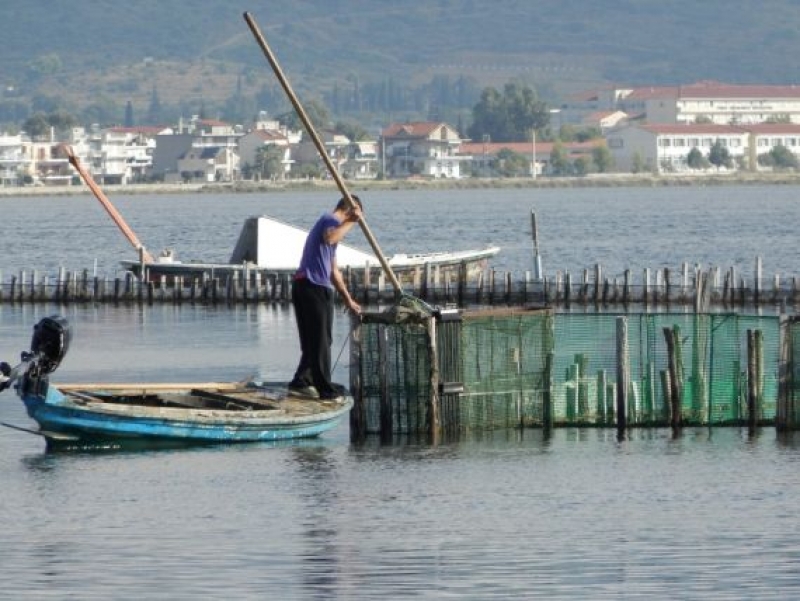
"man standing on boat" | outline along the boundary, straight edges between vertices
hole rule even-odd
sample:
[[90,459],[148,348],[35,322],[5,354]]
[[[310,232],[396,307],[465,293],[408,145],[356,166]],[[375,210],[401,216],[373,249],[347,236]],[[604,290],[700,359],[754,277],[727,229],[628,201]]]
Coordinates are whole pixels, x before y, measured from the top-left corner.
[[362,216],[362,205],[358,196],[351,196],[356,206],[351,208],[347,199],[343,198],[338,202],[333,212],[323,214],[309,232],[304,247],[300,265],[294,276],[292,290],[292,298],[301,346],[301,358],[295,374],[288,386],[289,395],[306,398],[318,398],[322,400],[334,400],[342,395],[343,389],[331,382],[331,361],[332,327],[334,311],[334,290],[339,293],[348,309],[360,314],[361,308],[350,295],[336,261],[337,246]]

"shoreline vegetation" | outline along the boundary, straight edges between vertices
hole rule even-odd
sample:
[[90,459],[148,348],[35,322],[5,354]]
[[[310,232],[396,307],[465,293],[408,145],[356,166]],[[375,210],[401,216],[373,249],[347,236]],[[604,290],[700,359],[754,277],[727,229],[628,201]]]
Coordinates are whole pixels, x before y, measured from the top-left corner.
[[[600,174],[578,177],[495,178],[434,179],[419,178],[378,180],[346,180],[348,188],[351,192],[383,190],[489,189],[646,187],[750,185],[800,185],[800,173],[743,173],[703,175]],[[329,191],[337,187],[332,178],[303,180],[222,182],[218,183],[154,183],[100,186],[106,193],[116,195],[171,194],[271,193],[297,191]],[[83,183],[64,186],[0,186],[0,197],[51,196],[67,196],[91,193]]]

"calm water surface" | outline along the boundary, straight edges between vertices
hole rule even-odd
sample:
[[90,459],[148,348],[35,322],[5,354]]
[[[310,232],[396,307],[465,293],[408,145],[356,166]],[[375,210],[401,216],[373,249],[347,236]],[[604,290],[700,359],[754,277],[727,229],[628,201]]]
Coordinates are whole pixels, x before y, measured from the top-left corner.
[[[363,192],[367,222],[385,254],[479,248],[495,244],[503,248],[493,263],[498,270],[523,271],[532,267],[530,212],[536,210],[544,271],[569,270],[575,274],[600,262],[608,274],[620,274],[628,267],[638,276],[642,268],[679,267],[684,262],[739,268],[746,276],[752,276],[756,256],[762,256],[765,273],[797,274],[800,263],[800,249],[796,243],[796,225],[800,220],[800,188],[793,186],[744,187],[466,190],[435,191],[427,190]],[[279,193],[266,194],[121,196],[112,200],[146,247],[154,254],[171,247],[181,261],[228,262],[245,218],[265,214],[306,227],[337,200],[333,192]],[[0,267],[6,279],[18,269],[56,272],[59,266],[74,270],[98,268],[100,274],[114,275],[121,259],[136,259],[136,254],[94,197],[88,195],[70,197],[0,198],[3,232],[0,238]],[[347,242],[369,249],[362,235],[356,231]]]
[[[0,599],[372,599],[376,598],[787,599],[800,597],[800,544],[798,538],[800,436],[779,437],[770,427],[751,437],[739,429],[689,430],[675,440],[668,431],[636,431],[624,442],[605,430],[559,430],[548,440],[537,430],[500,432],[436,446],[414,443],[350,445],[346,424],[318,439],[299,443],[131,452],[46,454],[41,438],[5,428],[0,431]],[[682,261],[739,266],[749,275],[755,255],[763,256],[766,272],[797,273],[799,251],[792,231],[799,218],[795,187],[761,188],[392,192],[364,196],[371,228],[386,252],[475,247],[491,243],[503,246],[498,268],[530,269],[529,212],[536,208],[546,269],[580,270],[599,261],[612,273],[630,267],[679,266]],[[28,343],[34,322],[56,311],[68,316],[75,330],[73,346],[55,380],[164,381],[288,377],[298,354],[292,312],[283,307],[71,307],[0,305],[0,359],[13,361]],[[182,259],[227,260],[244,217],[265,213],[298,223],[308,222],[329,205],[329,194],[277,194],[256,196],[122,197],[115,202],[150,250],[173,246]],[[93,198],[0,199],[5,232],[0,241],[0,266],[6,275],[20,269],[93,268],[112,273],[118,260],[133,254]],[[0,395],[0,421],[31,426],[18,399],[8,391]],[[349,323],[337,314],[333,358],[342,351]],[[348,352],[345,348],[336,365],[335,379],[346,381]]]

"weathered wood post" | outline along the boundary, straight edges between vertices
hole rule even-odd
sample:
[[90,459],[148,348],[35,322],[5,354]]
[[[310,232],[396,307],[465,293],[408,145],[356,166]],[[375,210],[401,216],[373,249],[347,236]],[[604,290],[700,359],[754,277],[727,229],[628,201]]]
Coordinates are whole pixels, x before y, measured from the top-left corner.
[[[672,411],[672,388],[669,369],[665,370],[660,370],[660,378],[662,390],[662,394],[664,401],[662,415],[661,416],[665,423],[670,423]],[[666,339],[668,328],[665,328],[664,334]]]
[[430,264],[426,262],[423,266],[423,272],[421,280],[421,285],[419,290],[420,297],[427,300],[429,293],[430,269]]
[[663,284],[663,271],[659,268],[655,273],[655,284],[653,292],[653,303],[657,306],[662,296]]
[[794,346],[793,339],[793,324],[797,323],[797,317],[788,318],[782,315],[780,326],[780,354],[778,380],[778,401],[775,420],[776,429],[780,431],[786,431],[797,427],[795,399],[794,364],[793,350]]
[[631,269],[625,269],[624,274],[624,278],[622,298],[623,304],[627,306],[630,301],[631,275]]
[[600,301],[601,296],[602,276],[602,271],[601,267],[598,262],[595,266],[595,274],[594,301],[597,305]]
[[607,402],[606,398],[607,376],[605,368],[597,371],[596,384],[596,405],[597,423],[604,424],[608,423],[606,416],[606,406]]
[[440,384],[439,371],[439,355],[437,341],[437,334],[436,317],[432,315],[426,319],[427,340],[429,348],[430,374],[429,375],[430,396],[427,411],[428,432],[429,442],[432,444],[438,444],[441,431],[439,382]]
[[627,415],[626,411],[628,401],[627,397],[630,379],[630,375],[628,357],[628,322],[626,317],[617,317],[616,322],[616,340],[617,368],[616,413],[616,417],[618,436],[622,437],[627,426]]
[[462,261],[459,265],[458,270],[457,302],[459,307],[464,307],[465,293],[467,286],[468,271],[466,261]]
[[755,384],[756,400],[756,412],[757,418],[760,422],[763,412],[763,403],[764,399],[763,395],[764,375],[764,359],[763,336],[763,330],[758,329],[754,331],[755,354],[755,370],[756,380]]
[[689,266],[688,262],[682,262],[682,268],[681,289],[679,298],[681,303],[686,303],[688,295],[689,279]]
[[755,335],[753,329],[747,329],[747,397],[748,419],[748,426],[751,431],[755,429],[758,420],[757,411],[757,393],[756,382],[757,378],[756,357],[756,350]]
[[682,427],[682,417],[681,413],[682,403],[682,398],[679,351],[680,339],[679,331],[676,326],[672,329],[666,326],[663,330],[667,347],[670,391],[670,421],[673,429],[678,429]]
[[555,278],[555,283],[554,281],[555,288],[553,296],[553,301],[557,303],[564,297],[561,296],[562,282],[563,276],[561,270],[556,271]]
[[542,424],[545,431],[548,432],[552,431],[554,424],[554,415],[552,397],[552,375],[554,364],[554,353],[551,351],[546,354],[544,371],[543,375],[542,392],[543,407],[542,408]]
[[362,322],[356,315],[350,315],[351,322],[349,346],[350,350],[350,389],[353,396],[354,404],[350,412],[350,437],[353,442],[363,441],[366,437],[367,429],[367,415],[361,373],[362,349],[361,345],[362,333]]
[[761,297],[760,293],[761,291],[762,269],[762,258],[758,255],[755,260],[755,269],[753,291],[754,289],[754,304],[757,305],[761,302]]
[[65,278],[65,270],[63,266],[59,268],[56,283],[56,290],[55,299],[57,302],[62,301],[63,290]]
[[586,304],[587,302],[589,290],[589,270],[584,268],[579,298],[582,304]]
[[666,267],[663,269],[664,277],[664,297],[666,305],[669,306],[672,300],[671,295],[670,268]]
[[387,361],[387,353],[386,332],[387,326],[380,324],[378,328],[377,346],[378,350],[378,361],[379,403],[379,422],[380,426],[379,435],[381,442],[387,443],[392,441],[394,425],[393,405],[390,392],[389,379],[390,378]]

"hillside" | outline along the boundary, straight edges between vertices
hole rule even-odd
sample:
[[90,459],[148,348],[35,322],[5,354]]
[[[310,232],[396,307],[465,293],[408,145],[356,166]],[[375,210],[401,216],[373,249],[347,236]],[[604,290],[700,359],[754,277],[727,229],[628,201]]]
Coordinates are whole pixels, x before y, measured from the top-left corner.
[[[515,77],[536,88],[545,100],[556,104],[567,94],[614,82],[633,85],[686,83],[705,78],[735,83],[796,83],[800,79],[797,64],[789,58],[800,54],[800,8],[795,0],[774,0],[764,3],[748,0],[689,2],[682,0],[496,0],[489,4],[472,0],[441,0],[419,3],[366,0],[295,0],[291,2],[244,3],[238,0],[138,0],[129,4],[106,0],[77,0],[67,3],[24,0],[5,0],[0,10],[0,36],[3,40],[3,60],[0,81],[5,91],[0,106],[0,125],[38,108],[49,109],[55,103],[77,112],[94,103],[97,114],[118,113],[129,100],[142,115],[156,90],[160,101],[177,112],[205,110],[219,115],[233,100],[245,98],[255,109],[276,94],[273,77],[241,16],[244,10],[252,11],[300,96],[330,98],[341,90],[357,95],[368,85],[423,86],[434,78],[470,78],[466,104],[483,85],[499,86]],[[408,99],[405,104],[421,112],[432,110],[424,99]]]

